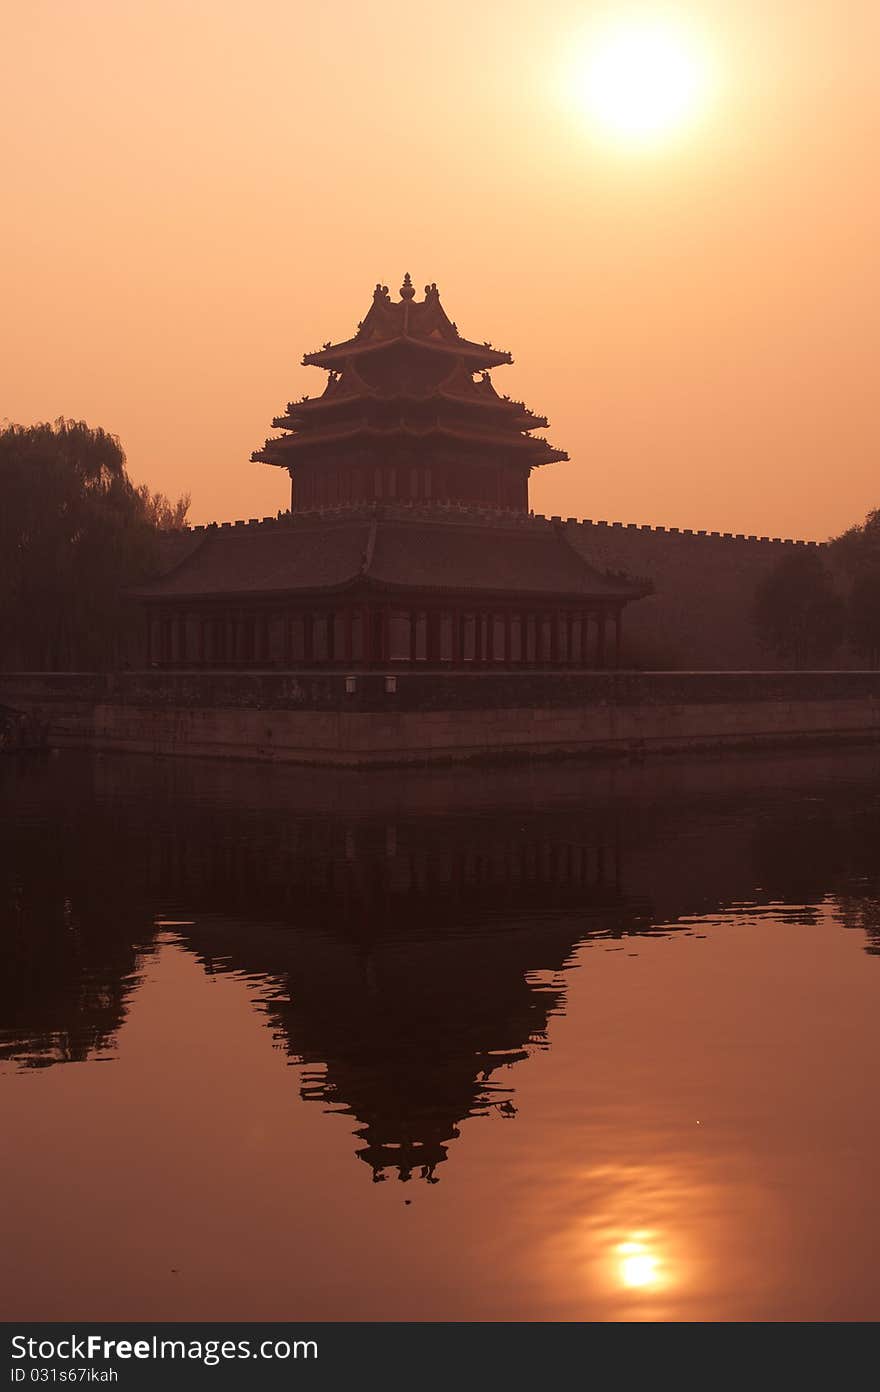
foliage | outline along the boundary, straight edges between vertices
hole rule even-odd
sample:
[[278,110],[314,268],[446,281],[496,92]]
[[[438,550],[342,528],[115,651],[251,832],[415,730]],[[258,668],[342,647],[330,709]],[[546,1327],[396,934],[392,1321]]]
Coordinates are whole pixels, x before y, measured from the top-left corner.
[[844,605],[834,586],[821,554],[816,548],[800,547],[783,556],[767,574],[757,588],[753,616],[759,638],[783,658],[793,661],[798,668],[827,661],[842,640],[844,632]]
[[855,575],[849,595],[847,610],[847,634],[854,650],[865,658],[873,669],[880,665],[880,567],[876,563]]
[[856,524],[831,541],[830,546],[834,563],[847,575],[853,578],[871,569],[880,568],[880,509],[869,511],[863,524]]
[[136,491],[142,503],[146,520],[153,526],[161,531],[175,530],[184,527],[191,499],[189,494],[183,494],[173,502],[161,492],[152,493],[147,485],[140,485]]
[[848,582],[847,617],[847,636],[854,650],[866,659],[872,667],[880,666],[880,508],[868,512],[863,524],[853,526],[831,542],[832,559]]
[[77,421],[63,419],[27,427],[12,424],[0,429],[0,487],[4,504],[0,510],[0,638],[3,666],[54,670],[111,665],[117,660],[125,618],[124,586],[135,584],[156,568],[159,529],[184,521],[188,498],[176,502],[133,485],[125,468],[125,455],[116,437]]

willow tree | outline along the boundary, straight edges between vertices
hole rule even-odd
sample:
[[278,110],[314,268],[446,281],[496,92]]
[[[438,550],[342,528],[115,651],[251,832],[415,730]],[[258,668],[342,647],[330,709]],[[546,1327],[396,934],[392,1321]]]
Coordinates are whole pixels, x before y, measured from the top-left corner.
[[116,662],[127,617],[123,590],[156,568],[159,529],[165,523],[184,520],[188,499],[175,503],[134,485],[128,476],[124,452],[116,437],[82,422],[63,419],[27,427],[11,424],[0,430],[0,636],[3,667],[45,670],[104,667]]

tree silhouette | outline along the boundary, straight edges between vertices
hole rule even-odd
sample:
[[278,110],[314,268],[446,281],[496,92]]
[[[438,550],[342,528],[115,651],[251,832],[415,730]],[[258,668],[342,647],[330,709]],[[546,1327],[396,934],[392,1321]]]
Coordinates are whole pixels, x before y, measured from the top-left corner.
[[757,587],[753,616],[759,639],[778,654],[798,667],[826,661],[841,641],[844,633],[844,603],[835,590],[831,576],[825,566],[821,553],[816,548],[799,548],[783,556]]
[[830,542],[831,553],[835,564],[844,573],[851,577],[874,567],[880,568],[880,509],[874,509],[867,513],[864,523],[854,525]]
[[61,419],[28,427],[11,424],[0,430],[0,488],[4,502],[0,514],[0,639],[3,667],[47,670],[104,667],[118,660],[124,623],[124,587],[150,574],[156,565],[159,528],[184,519],[189,499],[176,502],[135,487],[127,474],[124,453],[117,438],[82,422]]
[[853,649],[865,658],[873,669],[880,665],[880,565],[875,564],[859,573],[853,580],[847,608],[847,633]]
[[832,556],[835,564],[848,582],[849,590],[847,605],[847,637],[854,650],[866,658],[872,668],[880,665],[880,508],[868,512],[863,524],[849,528],[831,543]]

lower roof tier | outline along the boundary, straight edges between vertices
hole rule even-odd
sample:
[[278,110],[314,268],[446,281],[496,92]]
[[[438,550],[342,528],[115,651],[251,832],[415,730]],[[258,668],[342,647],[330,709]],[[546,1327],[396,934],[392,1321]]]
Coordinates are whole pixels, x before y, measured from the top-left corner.
[[568,460],[567,452],[552,447],[543,437],[534,437],[515,431],[510,432],[470,429],[436,420],[419,426],[403,420],[384,426],[363,421],[330,430],[291,434],[267,439],[263,448],[252,453],[251,460],[287,469],[303,455],[319,456],[323,450],[337,451],[355,446],[380,446],[385,453],[399,444],[405,449],[431,441],[451,442],[471,454],[494,454],[499,451],[521,459],[531,467]]
[[290,515],[261,525],[209,527],[178,564],[148,584],[130,592],[136,598],[155,601],[205,601],[225,597],[313,596],[363,587],[379,591],[507,598],[551,598],[622,603],[645,594],[645,585],[596,570],[567,540],[563,530],[542,519],[526,518],[508,524],[423,510],[416,516],[403,516],[401,510],[380,505],[327,515]]

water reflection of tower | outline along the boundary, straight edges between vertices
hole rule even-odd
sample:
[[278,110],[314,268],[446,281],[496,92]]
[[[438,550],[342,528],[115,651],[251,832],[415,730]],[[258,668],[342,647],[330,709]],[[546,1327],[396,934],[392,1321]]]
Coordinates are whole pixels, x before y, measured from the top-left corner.
[[48,764],[6,790],[13,812],[5,819],[0,864],[0,1049],[29,1065],[88,1057],[105,1050],[123,1025],[154,916],[199,920],[185,944],[219,972],[236,968],[258,979],[266,1016],[283,1050],[304,1062],[304,1095],[357,1117],[360,1152],[376,1173],[431,1173],[466,1116],[502,1117],[511,1064],[544,1042],[550,1017],[564,1007],[564,966],[572,944],[584,938],[688,929],[688,917],[761,902],[811,922],[824,896],[833,896],[841,920],[867,934],[869,951],[877,951],[876,784],[857,755],[858,789],[839,782],[840,754],[827,774],[818,759],[750,774],[743,764],[688,763],[686,784],[671,795],[665,769],[614,773],[610,792],[594,770],[552,764],[536,770],[349,776],[189,762],[126,760]]
[[[393,1171],[404,1181],[416,1173],[432,1183],[463,1118],[513,1116],[507,1068],[546,1044],[548,1021],[564,1004],[564,967],[590,913],[615,912],[620,905],[616,843],[561,837],[519,812],[490,819],[339,820],[332,830],[303,826],[293,838],[299,852],[278,881],[283,858],[268,837],[239,843],[238,860],[214,836],[216,879],[205,880],[205,849],[175,863],[198,869],[200,882],[174,885],[174,898],[191,904],[198,920],[185,942],[218,969],[238,971],[263,982],[263,1009],[280,1045],[303,1066],[302,1097],[356,1117],[359,1156],[380,1180]],[[288,888],[296,885],[293,914]],[[290,846],[289,825],[280,838]]]

